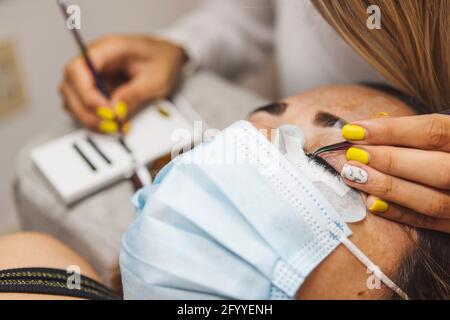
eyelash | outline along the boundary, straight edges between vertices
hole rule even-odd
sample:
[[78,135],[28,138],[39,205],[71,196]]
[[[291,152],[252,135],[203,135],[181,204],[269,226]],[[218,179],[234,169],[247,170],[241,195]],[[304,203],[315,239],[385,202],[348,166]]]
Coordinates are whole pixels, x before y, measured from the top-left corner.
[[310,156],[308,156],[309,160],[310,161],[315,164],[325,169],[326,171],[339,178],[340,176],[339,172],[338,172],[327,162],[323,159],[319,157],[315,157],[313,158]]

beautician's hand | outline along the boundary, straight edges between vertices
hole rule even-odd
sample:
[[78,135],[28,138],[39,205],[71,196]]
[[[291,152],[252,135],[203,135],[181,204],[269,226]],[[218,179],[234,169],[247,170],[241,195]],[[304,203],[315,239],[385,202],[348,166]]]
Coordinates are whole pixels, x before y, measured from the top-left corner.
[[437,230],[450,233],[450,115],[433,115],[416,116],[392,118],[382,118],[371,120],[355,122],[343,128],[343,137],[358,145],[347,150],[347,158],[349,162],[344,168],[342,174],[347,184],[368,194],[367,206],[370,211],[381,215],[387,218],[418,227]]
[[140,106],[147,101],[165,97],[172,91],[178,79],[181,69],[187,58],[183,49],[166,41],[144,36],[109,36],[93,43],[87,47],[94,63],[113,95],[110,102],[96,89],[95,82],[84,61],[81,57],[76,58],[66,66],[64,79],[59,87],[64,99],[67,110],[85,126],[93,130],[109,134],[117,132],[123,124],[124,130],[128,119],[137,112]]

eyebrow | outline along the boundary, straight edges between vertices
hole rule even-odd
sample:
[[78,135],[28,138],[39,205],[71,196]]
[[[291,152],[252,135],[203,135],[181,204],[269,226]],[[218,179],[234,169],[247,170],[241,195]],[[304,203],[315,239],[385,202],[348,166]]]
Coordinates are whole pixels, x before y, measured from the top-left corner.
[[263,106],[256,109],[249,114],[252,115],[258,112],[266,112],[273,115],[279,115],[283,114],[288,106],[289,105],[285,102],[273,102],[271,103]]
[[335,115],[324,111],[318,111],[315,116],[313,122],[315,124],[319,126],[326,127],[332,127],[336,125],[337,123],[341,127],[348,123],[347,122],[346,120]]

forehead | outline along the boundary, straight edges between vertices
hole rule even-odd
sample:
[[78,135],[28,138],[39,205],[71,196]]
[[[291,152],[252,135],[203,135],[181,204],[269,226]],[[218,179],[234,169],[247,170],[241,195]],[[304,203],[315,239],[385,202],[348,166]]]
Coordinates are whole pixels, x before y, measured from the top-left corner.
[[289,106],[286,111],[286,116],[297,116],[301,114],[302,117],[311,119],[319,111],[326,111],[343,118],[348,121],[353,121],[372,118],[377,116],[380,112],[384,112],[394,117],[413,115],[415,112],[405,104],[399,100],[387,94],[380,91],[356,85],[349,85],[347,86],[335,86],[322,88],[313,90],[285,99]]

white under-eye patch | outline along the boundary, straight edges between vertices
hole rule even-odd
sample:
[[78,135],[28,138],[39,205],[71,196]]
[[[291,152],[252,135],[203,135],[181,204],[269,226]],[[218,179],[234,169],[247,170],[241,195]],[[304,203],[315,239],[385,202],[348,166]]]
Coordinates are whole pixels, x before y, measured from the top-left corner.
[[274,145],[278,147],[281,153],[303,173],[328,200],[347,223],[353,223],[363,220],[366,216],[366,209],[362,198],[359,192],[349,187],[341,180],[321,166],[311,161],[305,154],[304,150],[305,140],[305,136],[302,130],[298,126],[290,125],[284,125],[278,128],[277,133],[273,141]]

